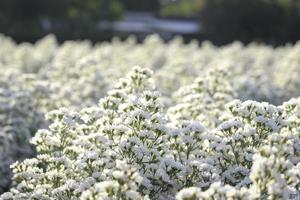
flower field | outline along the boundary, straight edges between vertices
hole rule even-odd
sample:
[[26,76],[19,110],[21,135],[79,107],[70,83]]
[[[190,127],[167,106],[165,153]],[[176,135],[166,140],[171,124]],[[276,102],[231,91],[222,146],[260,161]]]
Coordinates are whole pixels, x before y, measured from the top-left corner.
[[221,47],[217,47],[208,42],[198,43],[194,41],[185,45],[180,37],[165,43],[156,35],[149,36],[141,43],[137,43],[133,37],[123,41],[118,39],[93,45],[90,41],[68,41],[59,45],[54,36],[49,35],[34,44],[26,43],[17,44],[11,39],[1,34],[0,42],[0,200],[18,199],[69,200],[115,200],[155,199],[178,200],[215,199],[219,200],[300,199],[300,43],[278,47],[255,44],[244,45],[238,42]]

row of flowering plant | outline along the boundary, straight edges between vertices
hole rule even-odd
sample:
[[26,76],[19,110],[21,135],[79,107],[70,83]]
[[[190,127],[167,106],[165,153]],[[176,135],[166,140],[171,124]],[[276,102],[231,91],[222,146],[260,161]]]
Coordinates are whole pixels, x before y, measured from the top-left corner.
[[[201,118],[194,117],[179,119],[175,126],[169,121],[169,117],[165,114],[160,95],[156,90],[152,76],[152,71],[135,66],[132,71],[100,100],[98,106],[87,107],[78,112],[63,108],[49,112],[46,116],[50,122],[48,129],[40,129],[30,142],[35,145],[38,155],[34,158],[27,159],[12,165],[13,173],[13,183],[10,191],[1,195],[0,199],[6,200],[13,199],[179,199],[190,200],[199,199],[292,199],[298,198],[300,179],[300,154],[299,121],[300,99],[293,99],[279,106],[251,101],[242,102],[236,99],[225,105],[222,113],[212,116],[221,119],[212,125],[205,121],[201,124]],[[218,97],[213,100],[218,101]]]
[[[6,76],[5,74],[1,74],[3,79],[0,82],[0,193],[4,192],[8,187],[11,182],[11,171],[9,167],[14,161],[21,160],[35,155],[35,151],[33,147],[29,142],[39,128],[42,128],[45,124],[42,113],[37,102],[33,97],[34,96],[38,99],[43,99],[42,95],[38,91],[38,87],[26,88],[27,87],[22,85],[25,77],[16,77]],[[12,84],[13,82],[18,84]],[[19,84],[20,81],[22,84]]]

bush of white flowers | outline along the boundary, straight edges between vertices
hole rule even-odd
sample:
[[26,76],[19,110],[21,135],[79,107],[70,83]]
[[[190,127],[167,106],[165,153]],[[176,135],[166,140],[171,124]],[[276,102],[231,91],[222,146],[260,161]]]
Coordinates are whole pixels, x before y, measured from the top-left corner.
[[[181,200],[200,199],[286,199],[299,199],[300,195],[300,148],[299,121],[300,103],[299,99],[292,99],[281,106],[277,107],[265,103],[261,104],[254,102],[247,102],[233,101],[227,106],[236,118],[231,123],[225,122],[218,129],[222,132],[207,137],[212,141],[210,145],[215,152],[216,157],[221,170],[221,181],[211,184],[207,190],[203,190],[199,187],[192,187],[183,189],[177,194],[176,198]],[[241,124],[241,119],[246,120]]]
[[174,96],[175,102],[175,106],[170,107],[168,111],[168,116],[174,125],[178,124],[182,121],[186,121],[195,120],[199,121],[207,127],[214,128],[221,123],[221,118],[226,110],[224,105],[233,100],[236,95],[233,90],[228,80],[228,74],[224,70],[218,69],[211,70],[203,77],[196,79],[192,85],[180,88],[178,92]]
[[[300,98],[291,98],[299,96],[299,59],[300,43],[275,48],[264,45],[254,44],[244,45],[238,42],[221,47],[217,47],[208,42],[198,43],[194,41],[184,45],[182,38],[177,37],[168,42],[164,42],[156,35],[149,36],[140,44],[132,36],[124,41],[115,38],[110,42],[99,43],[94,45],[89,41],[67,41],[59,45],[54,36],[50,35],[33,44],[25,43],[18,44],[8,37],[0,34],[0,199],[177,199],[299,199],[299,166]],[[132,68],[136,64],[147,68],[143,68]],[[15,162],[10,170],[8,166]]]
[[13,185],[9,192],[4,193],[0,198],[5,200],[12,199],[180,199],[188,200],[201,199],[294,199],[298,197],[300,181],[299,121],[300,103],[299,99],[294,99],[279,106],[251,101],[242,102],[238,100],[232,101],[225,106],[229,111],[224,111],[223,121],[214,127],[206,127],[201,124],[201,120],[178,120],[178,126],[172,126],[165,113],[159,94],[156,90],[152,76],[152,71],[135,66],[126,78],[122,79],[99,101],[99,105],[85,108],[80,111],[74,111],[64,108],[52,111],[47,114],[50,124],[48,129],[40,129],[30,142],[35,145],[38,155],[34,158],[26,159],[12,165],[13,173]]
[[[299,80],[298,54],[300,47],[300,43],[274,48],[264,45],[252,44],[245,46],[238,42],[233,43],[219,48],[208,42],[198,43],[194,41],[185,45],[179,37],[165,43],[156,35],[149,36],[140,44],[132,38],[122,41],[115,39],[110,43],[105,42],[93,45],[88,41],[67,41],[59,46],[54,36],[50,35],[34,44],[22,43],[17,45],[10,38],[0,35],[1,44],[0,67],[1,71],[14,70],[24,73],[33,73],[37,79],[56,84],[60,90],[57,95],[63,101],[62,106],[74,106],[80,98],[89,105],[96,102],[121,77],[134,65],[140,65],[154,70],[154,79],[160,84],[158,90],[165,96],[164,103],[170,107],[172,93],[182,86],[191,84],[196,77],[201,77],[209,71],[220,67],[223,71],[231,72],[226,79],[232,86],[238,98],[244,100],[251,99],[261,101],[266,101],[278,105],[292,97],[300,95],[298,90]],[[71,98],[71,103],[66,101],[66,99]]]
[[[34,45],[27,43],[19,45],[14,44],[10,39],[0,36],[1,43],[6,47],[0,48],[1,53],[0,60],[0,117],[0,133],[1,137],[0,142],[0,194],[9,188],[8,187],[11,182],[11,172],[9,165],[18,160],[22,160],[35,155],[35,151],[33,146],[29,142],[39,128],[43,127],[47,123],[43,115],[47,112],[62,106],[70,106],[79,110],[82,107],[95,104],[105,91],[105,82],[95,64],[74,58],[73,62],[79,63],[75,65],[76,70],[75,73],[64,73],[62,65],[60,68],[54,66],[54,57],[56,57],[58,46],[54,37],[50,35]],[[82,45],[78,45],[80,49]]]
[[[115,159],[121,159],[136,167],[145,176],[140,184],[143,190],[149,193],[153,191],[160,190],[159,186],[165,186],[161,183],[167,183],[168,174],[159,165],[169,165],[162,162],[164,154],[163,148],[166,132],[166,128],[161,124],[160,105],[156,100],[158,97],[149,78],[149,71],[136,68],[133,73],[129,75],[128,80],[121,80],[118,86],[110,92],[108,96],[100,101],[100,109],[94,108],[85,109],[81,118],[80,113],[70,112],[66,109],[61,109],[47,114],[53,123],[49,126],[49,130],[40,130],[32,140],[36,146],[39,154],[36,158],[26,160],[20,164],[16,163],[14,169],[14,179],[16,187],[12,191],[16,198],[71,198],[81,196],[82,192],[94,186],[96,191],[97,186],[93,184],[98,182],[109,181],[113,181],[112,175],[122,176],[122,172],[118,173],[115,169],[117,164]],[[34,177],[38,178],[33,184],[32,180]],[[70,185],[66,180],[72,180]],[[161,173],[155,172],[162,169]],[[30,170],[29,174],[25,171]]]
[[[14,161],[24,159],[27,157],[30,157],[34,155],[34,148],[28,142],[38,129],[42,127],[44,123],[42,113],[36,108],[37,104],[32,98],[32,92],[11,87],[2,87],[0,90],[0,193],[6,190],[10,183],[11,173],[9,167]],[[1,87],[4,85],[0,83]]]

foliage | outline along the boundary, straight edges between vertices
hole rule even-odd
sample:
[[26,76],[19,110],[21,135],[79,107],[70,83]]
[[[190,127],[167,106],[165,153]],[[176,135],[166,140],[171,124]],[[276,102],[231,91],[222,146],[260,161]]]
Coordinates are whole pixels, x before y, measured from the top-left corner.
[[160,11],[160,15],[162,16],[171,17],[182,17],[189,18],[194,17],[194,18],[198,16],[202,8],[204,1],[202,0],[172,0],[162,0]]
[[211,39],[218,43],[227,43],[236,40],[240,40],[245,42],[258,41],[264,41],[273,44],[280,44],[289,41],[294,42],[298,40],[299,15],[300,3],[296,0],[276,0],[272,1],[264,0],[204,0],[204,5],[200,13],[200,17],[199,19],[205,28],[205,34]]
[[46,0],[42,1],[34,0],[21,1],[17,0],[4,0],[0,2],[0,32],[10,35],[21,41],[35,41],[42,36],[51,32],[59,35],[60,39],[80,38],[84,36],[87,37],[96,37],[95,34],[100,34],[96,28],[97,24],[100,20],[115,20],[121,18],[123,11],[123,4],[118,0],[88,0],[84,1],[76,0],[64,0],[56,1]]

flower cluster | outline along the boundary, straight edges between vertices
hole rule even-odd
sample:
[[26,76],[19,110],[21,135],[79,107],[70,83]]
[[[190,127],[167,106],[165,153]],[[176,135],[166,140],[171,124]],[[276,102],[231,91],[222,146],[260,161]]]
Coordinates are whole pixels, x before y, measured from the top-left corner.
[[[108,92],[108,96],[100,100],[98,107],[83,109],[81,113],[69,111],[63,108],[49,113],[48,117],[52,122],[48,130],[39,130],[32,140],[39,154],[36,158],[28,159],[23,162],[13,164],[14,179],[14,186],[11,190],[11,195],[15,198],[70,198],[83,196],[89,198],[89,193],[101,195],[111,195],[97,189],[100,184],[114,184],[113,188],[119,191],[121,196],[125,195],[138,195],[137,188],[145,195],[156,196],[173,189],[177,172],[181,170],[181,166],[168,155],[167,142],[168,129],[164,125],[164,118],[161,112],[161,105],[159,101],[159,95],[154,89],[150,71],[136,67],[128,76],[127,79],[121,79],[114,89]],[[122,160],[135,168],[143,179],[135,186],[129,183],[134,188],[131,189],[111,181],[111,177],[122,176],[122,172],[115,160]]]
[[277,107],[267,103],[260,103],[253,101],[242,102],[238,100],[232,101],[225,106],[229,111],[223,113],[222,122],[214,128],[207,128],[195,120],[178,120],[178,126],[170,126],[170,122],[165,115],[159,93],[155,88],[151,70],[135,67],[126,77],[122,79],[99,101],[99,105],[85,108],[80,111],[74,111],[64,108],[52,111],[47,114],[47,118],[51,122],[48,129],[40,129],[31,141],[36,147],[38,154],[35,158],[27,159],[12,165],[13,173],[13,185],[9,192],[4,193],[0,198],[5,200],[14,199],[172,199],[176,198],[186,200],[201,199],[248,199],[267,198],[271,199],[286,198],[295,198],[299,189],[300,179],[299,130],[295,127],[299,116],[299,100],[294,99]]
[[[7,37],[0,34],[0,193],[7,192],[1,195],[1,199],[176,199],[299,199],[300,123],[300,98],[290,98],[299,96],[299,62],[300,42],[294,45],[275,48],[263,45],[252,44],[245,46],[238,42],[221,47],[216,47],[206,41],[200,45],[194,41],[186,45],[179,36],[165,43],[156,35],[149,36],[141,44],[131,37],[124,41],[115,38],[109,43],[105,42],[93,45],[88,41],[67,41],[59,45],[54,36],[50,35],[34,44],[26,43],[17,44]],[[140,65],[148,68],[133,67],[135,65]]]
[[[176,198],[189,200],[196,199],[299,199],[300,177],[300,138],[298,125],[299,119],[300,103],[299,99],[292,99],[281,106],[276,107],[268,104],[249,101],[242,103],[239,101],[234,101],[227,105],[228,108],[235,117],[234,120],[225,122],[218,127],[213,134],[208,136],[210,148],[218,161],[218,166],[221,170],[221,182],[212,183],[206,191],[199,187],[191,187],[183,189],[177,194]],[[263,115],[264,120],[261,120]]]
[[299,140],[299,136],[296,136],[289,132],[283,132],[279,134],[275,133],[271,135],[268,139],[269,144],[262,146],[259,150],[254,156],[253,161],[253,165],[251,171],[250,177],[253,183],[249,189],[253,192],[253,196],[257,198],[282,199],[294,199],[299,198],[300,176],[300,162],[299,146],[300,142]]
[[178,124],[182,121],[186,121],[195,120],[199,121],[207,127],[215,128],[216,126],[220,124],[225,111],[225,104],[229,102],[234,99],[235,95],[233,90],[228,80],[226,72],[220,69],[208,71],[207,75],[202,78],[198,78],[192,85],[181,88],[175,96],[176,101],[175,106],[169,108],[168,115],[173,124]]
[[[32,90],[14,86],[15,85],[10,85],[9,77],[6,77],[7,82],[0,82],[0,155],[0,193],[6,190],[10,183],[11,173],[9,167],[14,161],[21,160],[34,155],[34,148],[29,143],[29,141],[39,128],[40,128],[45,124],[43,118],[41,110],[37,109],[38,105],[36,101],[32,97],[36,93]],[[18,82],[18,79],[14,80]]]
[[274,132],[279,131],[284,124],[284,122],[281,109],[267,103],[260,103],[253,101],[248,101],[242,102],[238,100],[234,100],[226,105],[232,116],[227,116],[229,119],[220,124],[216,129],[212,130],[212,134],[207,137],[209,143],[209,147],[217,159],[218,167],[222,170],[222,182],[239,187],[250,184],[249,175],[253,160],[253,155],[259,147],[265,144],[269,135]]
[[88,190],[84,191],[80,197],[80,199],[85,200],[111,199],[120,199],[129,200],[142,199],[146,200],[149,199],[148,196],[143,196],[138,192],[138,188],[142,181],[142,178],[136,170],[132,169],[126,162],[122,161],[116,161],[116,170],[111,172],[111,180],[101,182],[96,184]]

